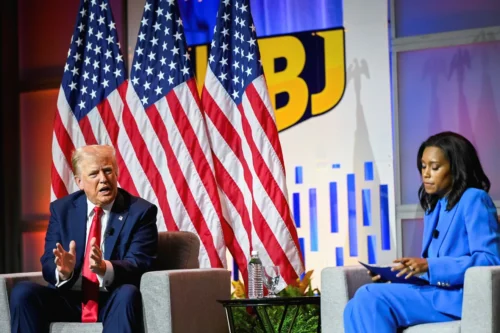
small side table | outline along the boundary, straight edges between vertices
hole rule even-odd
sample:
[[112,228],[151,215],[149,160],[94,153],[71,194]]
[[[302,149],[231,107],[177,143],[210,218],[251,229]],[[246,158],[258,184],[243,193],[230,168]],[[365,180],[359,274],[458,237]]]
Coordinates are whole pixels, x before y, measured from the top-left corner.
[[219,300],[217,301],[224,306],[226,312],[229,328],[231,333],[235,333],[236,331],[234,320],[233,308],[240,307],[249,307],[254,309],[258,320],[264,332],[269,333],[274,333],[274,327],[270,320],[267,308],[274,306],[282,306],[284,307],[277,332],[281,333],[285,319],[289,313],[288,311],[290,308],[290,313],[293,317],[288,332],[292,332],[300,307],[308,305],[318,305],[318,319],[317,332],[321,332],[320,303],[320,296],[304,296],[302,297],[281,297],[271,298],[249,299],[241,299]]

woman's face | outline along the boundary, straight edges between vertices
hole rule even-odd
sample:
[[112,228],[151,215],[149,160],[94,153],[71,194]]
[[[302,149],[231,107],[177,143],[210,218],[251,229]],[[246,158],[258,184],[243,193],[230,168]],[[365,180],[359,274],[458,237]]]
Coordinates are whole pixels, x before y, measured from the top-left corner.
[[452,180],[450,164],[441,149],[437,147],[430,146],[424,149],[421,161],[421,172],[422,180],[426,193],[433,195],[437,195],[441,197],[447,194],[451,190],[452,184]]

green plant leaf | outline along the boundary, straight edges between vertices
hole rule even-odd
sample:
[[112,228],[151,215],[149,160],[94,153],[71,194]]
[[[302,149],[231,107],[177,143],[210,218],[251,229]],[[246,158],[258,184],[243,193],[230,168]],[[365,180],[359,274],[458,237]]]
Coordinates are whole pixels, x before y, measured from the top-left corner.
[[[237,333],[264,333],[262,326],[255,312],[255,309],[243,307],[233,307],[233,317]],[[293,333],[305,333],[316,332],[320,311],[319,306],[315,305],[300,306],[297,317],[293,326]],[[295,284],[289,285],[278,294],[279,297],[296,297],[320,295],[320,291],[317,287],[313,289],[311,284],[313,269],[305,274],[303,279],[298,279]],[[271,306],[266,307],[271,324],[275,332],[277,332],[284,309],[284,306]],[[232,284],[235,290],[232,295],[232,298],[245,298],[245,287],[242,281],[233,281]],[[287,315],[283,323],[282,331],[288,331],[292,323],[295,306],[288,309]],[[267,331],[271,331],[268,327]]]

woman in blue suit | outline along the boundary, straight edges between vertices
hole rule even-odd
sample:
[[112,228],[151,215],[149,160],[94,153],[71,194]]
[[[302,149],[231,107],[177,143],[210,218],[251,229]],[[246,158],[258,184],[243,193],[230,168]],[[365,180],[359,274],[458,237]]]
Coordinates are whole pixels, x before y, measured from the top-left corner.
[[[397,283],[372,283],[359,288],[344,310],[344,324],[346,332],[395,332],[399,329],[417,324],[450,321],[460,319],[462,311],[463,289],[465,273],[468,267],[500,265],[500,233],[496,209],[488,193],[490,183],[482,168],[475,147],[463,136],[450,132],[443,132],[430,137],[419,147],[417,165],[422,178],[422,184],[418,193],[421,206],[425,210],[422,258],[397,258],[393,270],[399,270],[398,276],[410,277],[415,275],[428,280],[430,285],[421,286]],[[380,276],[375,276],[373,281],[380,281]]]

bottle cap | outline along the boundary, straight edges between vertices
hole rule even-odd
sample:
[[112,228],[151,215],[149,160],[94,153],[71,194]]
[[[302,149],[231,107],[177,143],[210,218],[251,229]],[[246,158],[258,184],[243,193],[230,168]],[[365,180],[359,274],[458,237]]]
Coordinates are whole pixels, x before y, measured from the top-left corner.
[[258,255],[258,252],[256,250],[252,250],[251,255],[254,256]]

